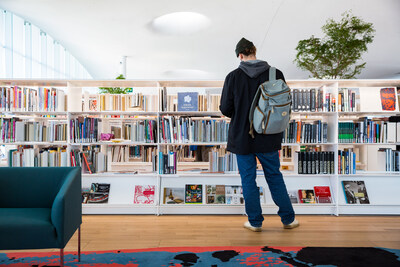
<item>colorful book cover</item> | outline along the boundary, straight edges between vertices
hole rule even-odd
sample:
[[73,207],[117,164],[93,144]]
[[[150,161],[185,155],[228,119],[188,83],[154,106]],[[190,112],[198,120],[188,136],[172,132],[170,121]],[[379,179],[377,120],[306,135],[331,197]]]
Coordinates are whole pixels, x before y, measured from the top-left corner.
[[206,185],[206,203],[209,204],[225,204],[225,185]]
[[166,204],[184,204],[185,200],[185,189],[183,188],[173,188],[168,187],[164,188],[164,198],[163,203]]
[[396,88],[381,88],[380,91],[380,93],[382,108],[383,111],[395,111],[396,103]]
[[155,189],[155,185],[136,185],[135,188],[134,200],[134,204],[154,204]]
[[244,204],[244,199],[243,195],[242,186],[225,186],[225,194],[226,204],[231,205],[237,205]]
[[317,203],[332,203],[332,198],[330,188],[329,186],[314,186],[314,190]]
[[348,204],[370,204],[369,199],[364,181],[342,181],[343,188],[346,202]]
[[103,204],[108,203],[110,188],[110,184],[98,183],[92,183],[91,186],[87,199],[87,203],[98,204]]
[[185,195],[185,203],[190,204],[201,204],[203,203],[202,198],[203,193],[202,190],[202,185],[197,185],[189,184],[184,188],[186,188]]
[[198,111],[198,92],[178,92],[178,101],[177,110],[180,111]]
[[312,204],[316,203],[314,190],[312,189],[299,189],[298,192],[299,198],[299,202],[302,203]]

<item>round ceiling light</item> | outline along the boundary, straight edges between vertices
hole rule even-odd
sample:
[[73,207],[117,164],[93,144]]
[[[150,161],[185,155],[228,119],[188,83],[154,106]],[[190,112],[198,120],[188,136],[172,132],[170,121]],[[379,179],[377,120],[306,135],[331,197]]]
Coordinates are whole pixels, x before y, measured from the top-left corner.
[[153,20],[151,24],[153,29],[158,32],[165,34],[174,35],[185,35],[194,33],[202,30],[208,27],[211,23],[210,19],[203,15],[199,13],[193,12],[176,12],[168,14],[159,17]]

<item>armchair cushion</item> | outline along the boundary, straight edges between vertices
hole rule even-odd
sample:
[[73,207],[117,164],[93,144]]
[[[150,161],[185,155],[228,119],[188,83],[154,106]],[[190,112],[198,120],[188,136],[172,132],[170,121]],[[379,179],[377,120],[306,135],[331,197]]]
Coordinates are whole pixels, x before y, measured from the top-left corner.
[[0,237],[0,249],[22,249],[39,248],[58,247],[56,239],[56,232],[55,228],[51,222],[51,209],[47,208],[0,208]]

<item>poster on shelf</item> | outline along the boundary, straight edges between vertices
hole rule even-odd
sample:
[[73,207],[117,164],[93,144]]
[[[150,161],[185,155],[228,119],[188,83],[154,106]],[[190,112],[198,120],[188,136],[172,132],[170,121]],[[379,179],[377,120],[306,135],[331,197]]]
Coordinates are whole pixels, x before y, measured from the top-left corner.
[[177,110],[180,111],[198,111],[198,92],[178,92],[178,103]]

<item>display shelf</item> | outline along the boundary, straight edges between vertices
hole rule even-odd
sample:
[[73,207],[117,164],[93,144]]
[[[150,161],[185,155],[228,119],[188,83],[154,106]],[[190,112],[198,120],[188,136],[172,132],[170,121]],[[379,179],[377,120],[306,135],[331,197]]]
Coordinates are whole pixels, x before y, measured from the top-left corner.
[[355,174],[338,174],[339,178],[352,177],[352,176],[357,177],[379,177],[377,178],[384,177],[388,177],[399,178],[400,180],[400,172],[358,172]]
[[61,115],[67,116],[68,114],[68,112],[59,112],[41,111],[0,111],[2,115],[24,115],[29,116],[54,115],[58,116]]
[[158,112],[154,111],[81,111],[77,112],[68,112],[69,114],[74,115],[113,115],[117,116],[120,115],[139,116],[137,115],[146,116],[157,116],[158,114]]
[[306,146],[306,145],[310,146],[319,145],[335,145],[338,143],[328,142],[326,143],[282,143],[282,146]]
[[15,145],[47,145],[62,146],[66,146],[69,144],[66,142],[60,142],[56,141],[58,142],[20,142],[4,143],[0,143],[0,145],[6,145],[4,146]]
[[82,214],[152,214],[157,215],[158,213],[158,207],[155,205],[151,205],[119,204],[82,204]]
[[400,145],[400,143],[338,143],[338,145],[348,145],[346,146],[355,145],[379,145],[377,146],[381,145],[385,146],[392,145]]
[[107,178],[112,178],[119,177],[131,179],[132,178],[152,177],[156,176],[156,174],[154,173],[143,173],[125,172],[103,172],[105,173],[100,173],[88,174],[86,173],[82,174],[82,177],[91,178],[98,178],[102,177]]
[[161,145],[176,145],[185,146],[189,145],[200,146],[202,145],[207,146],[226,146],[227,144],[227,142],[196,142],[178,143],[162,143],[162,142],[158,144]]
[[[161,111],[161,96],[162,88],[166,87],[171,95],[179,91],[196,91],[200,94],[205,90],[221,91],[224,81],[147,81],[125,80],[16,80],[0,80],[0,84],[7,86],[49,86],[66,88],[68,100],[65,112],[45,112],[9,111],[1,112],[2,115],[13,117],[23,116],[33,120],[55,120],[66,121],[81,116],[96,117],[103,123],[123,122],[151,117],[158,120],[164,116],[188,116],[198,119],[202,116],[208,119],[229,120],[218,111],[199,111],[191,112]],[[93,174],[82,174],[82,182],[86,187],[92,183],[102,182],[111,184],[109,204],[83,204],[83,214],[245,214],[243,205],[215,205],[201,204],[166,205],[160,203],[164,187],[173,186],[183,186],[187,184],[223,184],[227,185],[240,184],[240,175],[236,172],[229,173],[179,172],[175,174],[159,174],[158,169],[155,173],[109,172]],[[293,204],[296,214],[400,214],[400,200],[396,191],[399,185],[400,173],[374,172],[369,171],[346,175],[342,174],[298,174],[295,167],[294,172],[282,171],[288,189],[296,190],[316,186],[330,186],[334,204]],[[149,111],[82,111],[82,106],[74,102],[82,93],[85,87],[131,87],[149,91],[150,95],[157,96],[159,105]],[[292,154],[302,146],[317,146],[335,151],[335,173],[338,169],[337,150],[344,146],[350,146],[361,151],[362,161],[367,161],[367,154],[364,150],[374,149],[380,146],[399,146],[400,142],[392,143],[338,143],[338,123],[347,120],[356,120],[362,117],[384,117],[400,115],[400,111],[386,112],[379,111],[375,112],[366,111],[348,112],[319,112],[301,111],[292,113],[293,119],[309,122],[314,119],[328,123],[328,143],[282,143],[284,147],[290,146]],[[100,145],[102,149],[111,150],[111,146],[121,145],[134,146],[153,146],[157,153],[166,146],[217,146],[226,147],[227,142],[211,142],[161,143],[130,142],[128,139],[121,142],[89,142],[75,143],[69,138],[66,142],[26,142],[0,143],[8,148],[13,145],[58,146],[67,146],[68,154],[73,149],[84,146]],[[325,86],[328,92],[338,100],[339,88],[382,87],[391,87],[400,86],[400,80],[289,80],[288,85],[292,88],[317,88]],[[365,180],[371,205],[344,205],[344,196],[341,180]],[[156,185],[155,205],[133,205],[134,185],[149,185]],[[262,172],[257,172],[257,183],[265,189],[266,203],[262,204],[264,214],[276,213],[278,209],[267,195],[268,187]],[[282,162],[282,164],[297,167],[293,156],[290,162]],[[109,132],[103,124],[99,132]],[[112,163],[116,166],[130,165],[128,163]],[[71,128],[68,122],[67,131],[69,135]],[[112,118],[113,115],[122,116],[119,118]],[[56,117],[39,117],[43,115]],[[86,104],[85,109],[90,109]]]
[[100,145],[106,145],[110,146],[121,145],[140,146],[138,145],[145,146],[155,146],[159,145],[156,143],[152,143],[134,142],[87,142],[81,143],[71,142],[70,145],[73,146],[81,146]]
[[[223,114],[221,112],[215,111],[190,111],[186,112],[178,111],[160,111],[159,114],[162,115],[172,115],[191,116],[213,116],[224,117]],[[225,117],[226,119],[230,119],[226,117]]]

